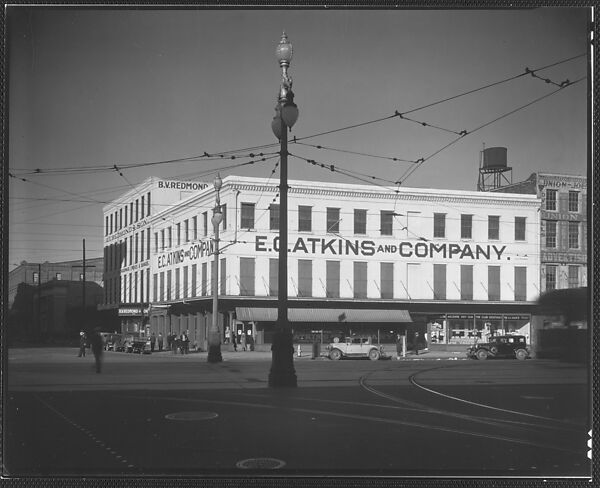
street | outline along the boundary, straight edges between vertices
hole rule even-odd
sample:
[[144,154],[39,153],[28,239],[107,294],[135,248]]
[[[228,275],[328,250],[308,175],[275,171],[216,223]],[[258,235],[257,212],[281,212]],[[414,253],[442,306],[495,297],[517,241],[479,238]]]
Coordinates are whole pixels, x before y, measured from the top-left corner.
[[75,349],[17,349],[9,351],[4,443],[6,474],[55,476],[78,475],[212,475],[235,476],[252,474],[398,476],[483,476],[586,477],[591,469],[587,458],[588,406],[588,373],[584,366],[554,361],[494,361],[422,359],[414,361],[331,360],[295,358],[298,389],[271,389],[266,386],[271,361],[269,353],[223,353],[224,363],[207,364],[205,352],[176,357],[167,352],[147,355],[105,352],[103,373],[95,374],[92,357],[77,358]]

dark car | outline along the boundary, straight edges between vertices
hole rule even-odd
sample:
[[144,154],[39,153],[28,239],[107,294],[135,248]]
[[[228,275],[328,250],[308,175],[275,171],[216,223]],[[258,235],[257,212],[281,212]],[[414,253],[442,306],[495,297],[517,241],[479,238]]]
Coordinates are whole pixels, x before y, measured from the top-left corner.
[[527,346],[525,336],[519,335],[504,335],[491,338],[489,342],[481,343],[477,343],[467,349],[467,357],[483,360],[490,358],[515,358],[519,360],[526,360],[529,356],[529,350]]

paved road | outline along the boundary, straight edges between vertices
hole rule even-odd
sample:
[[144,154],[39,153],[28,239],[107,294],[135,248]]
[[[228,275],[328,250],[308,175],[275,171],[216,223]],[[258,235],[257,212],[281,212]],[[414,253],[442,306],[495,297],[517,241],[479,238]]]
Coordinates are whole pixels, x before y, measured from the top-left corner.
[[102,375],[93,372],[93,358],[76,358],[76,350],[13,350],[9,356],[5,465],[11,474],[70,475],[162,475],[319,474],[405,476],[586,476],[590,470],[586,454],[588,423],[588,371],[576,365],[549,361],[462,361],[440,360],[399,361],[334,361],[300,358],[294,361],[299,383],[297,389],[268,389],[267,382],[270,364],[269,354],[224,353],[224,363],[208,364],[205,355],[172,356],[168,353],[145,356],[107,352]]

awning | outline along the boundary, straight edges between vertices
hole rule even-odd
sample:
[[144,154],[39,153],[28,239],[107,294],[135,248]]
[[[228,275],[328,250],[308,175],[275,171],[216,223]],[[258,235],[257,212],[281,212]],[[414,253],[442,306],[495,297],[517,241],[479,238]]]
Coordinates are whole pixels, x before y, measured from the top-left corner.
[[[355,323],[359,322],[366,323],[390,322],[395,323],[407,323],[412,322],[409,312],[405,310],[373,309],[321,309],[299,308],[288,308],[288,321],[293,322],[350,322]],[[277,319],[278,308],[250,307],[236,307],[236,319],[242,321],[260,321],[275,322]]]

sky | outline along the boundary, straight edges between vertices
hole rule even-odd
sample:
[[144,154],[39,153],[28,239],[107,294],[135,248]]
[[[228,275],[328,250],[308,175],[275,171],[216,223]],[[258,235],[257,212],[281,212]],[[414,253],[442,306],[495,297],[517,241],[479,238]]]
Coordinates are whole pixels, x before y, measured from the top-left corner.
[[[290,135],[289,179],[297,179],[407,187],[477,190],[481,149],[506,146],[513,182],[524,180],[534,171],[587,175],[588,60],[586,50],[588,10],[574,7],[519,10],[480,10],[190,9],[38,8],[11,6],[7,7],[9,81],[9,271],[23,261],[38,262],[82,259],[82,239],[86,239],[86,258],[102,257],[103,206],[150,176],[212,182],[216,174],[268,177],[274,173],[276,158],[241,167],[230,167],[253,159],[259,145],[266,154],[279,150],[270,126],[282,75],[274,51],[284,30],[295,50],[290,69],[299,118]],[[235,153],[236,159],[203,156]],[[305,162],[311,158],[328,168]]]

